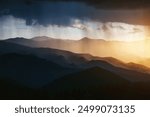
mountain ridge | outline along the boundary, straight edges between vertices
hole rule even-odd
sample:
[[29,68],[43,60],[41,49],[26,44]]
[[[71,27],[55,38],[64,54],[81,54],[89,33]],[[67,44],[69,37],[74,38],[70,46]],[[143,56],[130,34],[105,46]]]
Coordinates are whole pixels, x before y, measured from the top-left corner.
[[[39,99],[146,99],[150,97],[148,94],[150,87],[149,88],[150,78],[150,74],[142,72],[141,70],[146,70],[146,68],[141,68],[142,66],[137,64],[131,63],[127,64],[121,61],[111,57],[98,57],[87,54],[75,53],[67,51],[51,48],[43,48],[41,47],[37,48],[9,42],[4,41],[0,41],[0,79],[4,83],[1,88],[7,87],[9,88],[8,92],[11,91],[11,96],[7,93],[3,92],[5,98],[9,96],[11,99],[13,95],[16,100],[17,99],[24,99],[23,96],[27,99],[32,99],[30,98]],[[18,91],[24,91],[26,94],[20,93],[21,97],[16,97],[14,96],[18,96]],[[9,83],[11,85],[8,87]],[[140,96],[143,95],[143,97]]]
[[[85,53],[89,54],[93,56],[108,57],[112,57],[116,58],[125,62],[134,62],[139,63],[139,61],[145,59],[144,54],[142,57],[140,53],[143,52],[143,49],[138,47],[143,47],[143,45],[140,46],[140,44],[146,44],[142,41],[129,42],[113,41],[108,41],[100,39],[90,39],[85,37],[85,38],[78,40],[57,39],[46,37],[35,37],[34,39],[30,39],[24,40],[26,39],[21,40],[22,38],[18,41],[15,41],[15,39],[11,39],[5,40],[4,41],[18,44],[36,48],[52,48],[62,50],[70,51],[74,53]],[[36,42],[36,38],[38,39]],[[134,51],[137,50],[139,51]],[[146,46],[148,46],[147,44]],[[39,40],[41,41],[38,41]],[[124,54],[121,54],[122,53]]]

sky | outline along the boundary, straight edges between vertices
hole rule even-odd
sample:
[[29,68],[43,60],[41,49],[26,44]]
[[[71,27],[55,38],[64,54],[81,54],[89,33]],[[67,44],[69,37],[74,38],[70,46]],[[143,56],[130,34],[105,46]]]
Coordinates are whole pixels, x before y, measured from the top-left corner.
[[75,40],[80,39],[86,37],[94,39],[116,40],[121,41],[134,41],[138,40],[149,39],[149,35],[150,17],[149,11],[150,2],[147,0],[140,1],[142,0],[102,0],[101,2],[97,0],[1,0],[0,7],[0,39],[5,39],[19,37],[30,38],[38,36],[46,36],[54,38],[65,39],[71,39]]

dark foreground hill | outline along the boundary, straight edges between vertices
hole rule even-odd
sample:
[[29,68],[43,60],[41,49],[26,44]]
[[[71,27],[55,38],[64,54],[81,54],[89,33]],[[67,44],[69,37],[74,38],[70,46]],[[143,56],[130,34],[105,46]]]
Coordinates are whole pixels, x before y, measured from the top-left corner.
[[[52,91],[48,94],[51,95],[52,93],[52,98],[55,99],[109,99],[117,97],[121,97],[121,95],[125,93],[126,88],[129,84],[130,83],[126,80],[115,74],[105,70],[98,67],[94,67],[80,72],[65,76],[62,78],[57,80],[50,84],[48,85],[50,86],[45,87],[45,90],[49,89],[49,91]],[[118,94],[120,95],[115,95]]]
[[92,68],[68,75],[64,76],[64,77],[53,82],[43,88],[44,92],[45,90],[50,99],[94,99],[116,99],[114,100],[119,99],[117,100],[124,99],[150,99],[150,92],[149,94],[150,86],[150,82],[131,82],[111,72],[98,67],[94,67]]
[[150,94],[149,92],[150,88],[149,84],[150,82],[130,82],[123,78],[115,74],[105,70],[98,67],[93,67],[95,68],[92,68],[75,73],[68,75],[65,76],[59,79],[52,82],[41,88],[30,88],[23,85],[18,84],[15,80],[5,80],[11,78],[5,78],[0,77],[4,80],[0,80],[0,90],[1,94],[0,99],[28,99],[33,100],[31,99],[38,100],[53,99],[57,100],[61,99],[70,99],[68,100],[77,99],[84,100],[88,99],[89,100],[94,99],[92,100],[99,99],[106,100],[106,99],[110,100],[111,99],[120,99],[118,100],[127,99],[131,99],[129,100],[136,99],[150,99]]

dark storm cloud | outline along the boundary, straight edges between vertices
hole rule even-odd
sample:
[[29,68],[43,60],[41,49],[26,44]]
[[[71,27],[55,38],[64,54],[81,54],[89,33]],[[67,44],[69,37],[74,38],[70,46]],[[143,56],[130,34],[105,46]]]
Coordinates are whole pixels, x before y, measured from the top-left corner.
[[31,25],[33,19],[38,21],[39,24],[46,25],[50,24],[57,25],[62,25],[67,26],[65,25],[70,25],[72,19],[78,18],[82,20],[85,20],[90,15],[91,11],[89,10],[87,11],[86,5],[81,4],[77,3],[71,3],[65,4],[67,3],[61,2],[57,3],[53,2],[42,1],[38,0],[40,1],[35,0],[35,1],[32,0],[31,2],[15,0],[17,2],[11,2],[13,1],[7,2],[7,5],[4,1],[3,4],[0,4],[0,16],[7,15],[12,15],[16,17],[24,19],[27,21],[27,25]]
[[[149,18],[150,20],[149,9],[145,14],[145,10],[143,13],[143,9],[149,8],[147,7],[150,6],[150,1],[148,0],[1,0],[0,5],[0,16],[7,15],[11,15],[15,17],[25,19],[27,25],[32,25],[33,23],[34,25],[33,20],[42,25],[46,26],[50,24],[54,25],[67,26],[71,24],[73,19],[79,19],[83,21],[89,20],[93,21],[108,22],[123,22],[133,24],[139,24],[150,25]],[[143,8],[140,11],[139,8]],[[59,2],[62,1],[64,2]],[[128,10],[126,9],[129,8]]]
[[102,8],[107,9],[111,8],[112,9],[119,9],[117,8],[121,9],[119,8],[124,9],[130,9],[145,8],[149,8],[150,6],[150,1],[148,0],[84,0],[82,1],[89,3],[87,4],[93,5],[98,8]]
[[131,8],[129,9],[144,8],[149,8],[150,6],[150,1],[148,0],[1,0],[1,4],[4,5],[6,5],[8,3],[23,3],[27,5],[31,5],[35,3],[36,2],[40,2],[38,1],[43,2],[43,1],[56,2],[61,2],[59,1],[68,2],[83,2],[101,9],[103,8],[106,9],[118,9],[116,8],[126,9],[127,7],[127,9]]
[[106,9],[119,9],[117,8],[121,9],[119,8],[124,9],[130,9],[145,8],[149,8],[150,6],[150,1],[148,0],[47,0],[50,1],[68,1],[66,2],[71,1],[75,1],[87,3],[87,4],[92,5],[98,8],[103,9],[101,8]]

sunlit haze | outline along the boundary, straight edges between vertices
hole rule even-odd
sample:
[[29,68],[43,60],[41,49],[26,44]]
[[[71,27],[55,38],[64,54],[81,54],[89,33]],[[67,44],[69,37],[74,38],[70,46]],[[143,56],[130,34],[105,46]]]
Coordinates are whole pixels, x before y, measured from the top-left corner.
[[103,39],[109,41],[115,40],[118,41],[131,41],[144,40],[149,38],[148,35],[148,26],[136,25],[129,24],[117,22],[108,22],[104,23],[102,22],[86,21],[82,21],[78,19],[74,19],[72,20],[70,25],[69,26],[65,26],[51,25],[45,26],[38,24],[39,23],[35,20],[32,21],[32,25],[26,25],[26,21],[24,19],[16,18],[12,16],[4,16],[0,18],[0,37],[1,39],[5,39],[19,37],[30,38],[40,36],[45,36],[52,37],[58,39],[69,39],[78,40],[84,37],[87,37],[93,39]]
[[[150,58],[150,25],[149,21],[150,17],[148,8],[140,8],[139,6],[136,8],[130,9],[112,6],[112,9],[107,8],[103,7],[103,9],[88,5],[86,3],[74,2],[53,2],[43,1],[35,2],[30,5],[16,2],[7,6],[9,8],[0,8],[0,40],[3,40],[11,38],[21,37],[29,39],[40,36],[45,36],[50,37],[56,39],[69,40],[73,40],[77,41],[85,37],[94,40],[89,42],[85,41],[81,42],[79,41],[79,44],[60,44],[58,45],[57,43],[52,46],[48,45],[48,47],[53,47],[58,49],[62,49],[78,53],[88,53],[95,56],[108,57],[114,57],[118,59],[122,60],[126,62],[138,62],[144,59]],[[100,41],[102,42],[97,42],[97,40]]]

